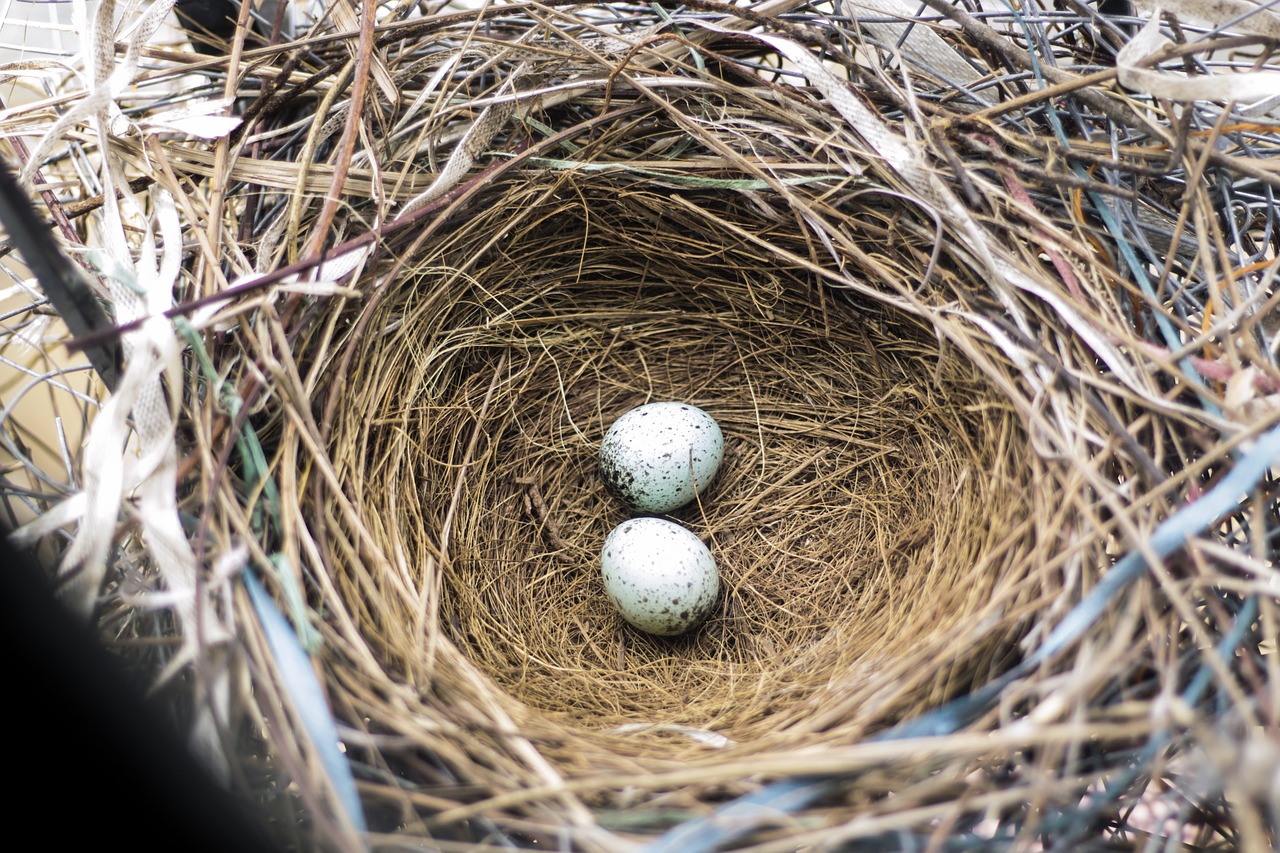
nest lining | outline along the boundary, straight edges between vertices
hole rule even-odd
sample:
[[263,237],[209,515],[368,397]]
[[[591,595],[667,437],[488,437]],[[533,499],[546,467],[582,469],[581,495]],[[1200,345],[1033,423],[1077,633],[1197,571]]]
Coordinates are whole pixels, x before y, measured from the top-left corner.
[[[448,638],[520,718],[534,717],[551,730],[569,727],[604,751],[618,749],[616,730],[676,723],[759,744],[814,735],[838,740],[877,722],[857,709],[871,695],[927,685],[913,701],[933,704],[967,683],[957,668],[1009,650],[992,639],[904,674],[901,663],[926,648],[947,649],[990,607],[992,591],[1021,575],[1002,559],[1032,504],[1026,472],[1017,465],[1026,443],[1010,405],[919,318],[827,290],[807,269],[777,259],[766,264],[750,243],[715,236],[716,224],[650,216],[671,200],[641,192],[620,196],[610,178],[560,180],[554,215],[522,215],[522,198],[545,191],[546,179],[510,189],[481,218],[518,223],[502,246],[486,249],[487,222],[474,222],[379,305],[373,333],[356,340],[341,421],[333,436],[334,458],[353,460],[342,472],[367,515],[386,520],[387,551],[421,555],[406,589],[439,589],[439,609],[423,630]],[[654,638],[626,626],[603,593],[598,552],[608,531],[630,516],[602,487],[596,453],[614,418],[635,405],[665,398],[690,402],[714,414],[726,434],[726,463],[700,501],[671,515],[707,541],[722,573],[722,598],[705,626],[679,639]],[[755,233],[769,226],[749,207],[694,193],[689,199]],[[659,734],[642,750],[649,758],[688,751],[689,744]],[[405,636],[404,659],[436,654],[437,641]]]

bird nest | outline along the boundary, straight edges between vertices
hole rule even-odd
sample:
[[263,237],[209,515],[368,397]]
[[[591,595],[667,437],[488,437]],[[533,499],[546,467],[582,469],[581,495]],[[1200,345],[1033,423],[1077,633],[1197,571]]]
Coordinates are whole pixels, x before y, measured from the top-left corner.
[[[63,593],[175,698],[204,757],[266,810],[290,814],[304,844],[534,847],[789,850],[806,844],[1085,849],[1145,837],[1229,848],[1271,844],[1280,807],[1272,790],[1234,776],[1241,757],[1269,755],[1277,612],[1272,564],[1280,379],[1269,315],[1278,243],[1275,204],[1274,14],[1245,3],[1232,14],[1185,2],[1161,25],[1087,9],[970,14],[937,1],[921,19],[894,4],[698,3],[680,8],[517,4],[360,20],[344,4],[292,41],[238,32],[231,55],[151,54],[170,73],[205,74],[239,114],[204,142],[164,135],[179,121],[159,96],[128,114],[141,135],[75,136],[59,121],[29,165],[69,174],[91,149],[121,192],[77,200],[115,259],[98,270],[112,290],[114,329],[77,334],[76,346],[100,357],[121,341],[126,368],[65,486],[47,472],[5,492],[38,508],[80,490],[20,533],[62,560]],[[672,516],[708,544],[721,572],[722,595],[706,624],[681,638],[656,638],[629,628],[609,603],[599,572],[600,545],[628,511],[602,488],[597,453],[606,429],[623,411],[656,400],[684,400],[713,414],[725,433],[726,459],[712,488]],[[31,431],[6,409],[9,444]]]
[[[372,309],[365,330],[342,345],[346,365],[320,381],[336,402],[331,444],[335,471],[361,517],[385,520],[369,537],[405,559],[403,592],[367,604],[379,614],[398,665],[416,671],[446,643],[486,677],[509,712],[572,748],[552,750],[577,764],[597,748],[648,760],[690,753],[688,740],[666,736],[672,725],[702,728],[719,741],[784,743],[807,734],[843,740],[988,677],[1005,655],[1011,622],[981,641],[973,627],[991,613],[994,592],[1015,590],[1038,546],[1024,522],[1037,507],[1048,512],[1056,489],[1023,465],[1028,445],[1012,409],[985,378],[914,316],[825,290],[795,253],[806,251],[799,234],[754,241],[772,222],[751,206],[708,192],[673,194],[565,171],[513,182]],[[650,637],[625,626],[604,593],[598,564],[605,535],[629,513],[603,489],[597,456],[604,432],[619,413],[651,400],[687,400],[714,414],[726,434],[728,462],[713,488],[675,516],[711,544],[725,592],[709,624],[679,640]],[[349,575],[386,571],[335,558]],[[867,228],[878,230],[875,198],[866,197]],[[923,652],[930,666],[910,663],[902,648]]]

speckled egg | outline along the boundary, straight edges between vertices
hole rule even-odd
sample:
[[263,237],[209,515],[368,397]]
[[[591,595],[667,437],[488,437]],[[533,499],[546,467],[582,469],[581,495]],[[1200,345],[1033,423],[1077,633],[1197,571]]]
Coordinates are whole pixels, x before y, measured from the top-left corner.
[[713,556],[696,535],[680,525],[665,519],[642,517],[621,523],[606,537],[601,556],[602,573],[606,591],[625,620],[642,631],[663,636],[673,636],[692,630],[707,617],[715,605],[719,589],[719,577]]
[[600,448],[600,468],[607,490],[633,510],[646,513],[665,513],[685,505],[710,485],[719,469],[724,453],[724,438],[719,425],[709,414],[695,406],[678,402],[657,402],[635,408],[621,415],[607,431]]

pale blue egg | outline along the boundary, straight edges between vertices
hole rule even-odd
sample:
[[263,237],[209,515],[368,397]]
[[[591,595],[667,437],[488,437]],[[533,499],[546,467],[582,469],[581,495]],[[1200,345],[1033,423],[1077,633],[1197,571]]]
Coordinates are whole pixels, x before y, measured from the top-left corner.
[[695,534],[678,524],[664,519],[642,517],[628,520],[617,526],[607,537],[601,553],[602,574],[606,591],[623,618],[636,628],[655,635],[672,636],[688,632],[703,622],[715,607],[719,590],[719,576],[713,555]]
[[706,489],[714,479],[724,457],[724,439],[721,429],[713,417],[698,407],[678,402],[657,402],[635,408],[621,415],[607,431],[600,448],[600,467],[606,488],[632,510],[648,513],[666,513],[685,505]]

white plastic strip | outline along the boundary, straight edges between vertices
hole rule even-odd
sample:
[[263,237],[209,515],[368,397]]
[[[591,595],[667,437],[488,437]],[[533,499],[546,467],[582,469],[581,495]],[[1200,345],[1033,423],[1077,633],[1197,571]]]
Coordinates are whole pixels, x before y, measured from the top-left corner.
[[1280,71],[1261,71],[1190,76],[1178,73],[1153,70],[1142,65],[1171,42],[1159,32],[1162,9],[1158,6],[1153,9],[1151,18],[1137,35],[1117,53],[1117,76],[1121,85],[1128,89],[1154,97],[1179,102],[1189,102],[1199,100],[1246,103],[1275,97],[1280,91]]

